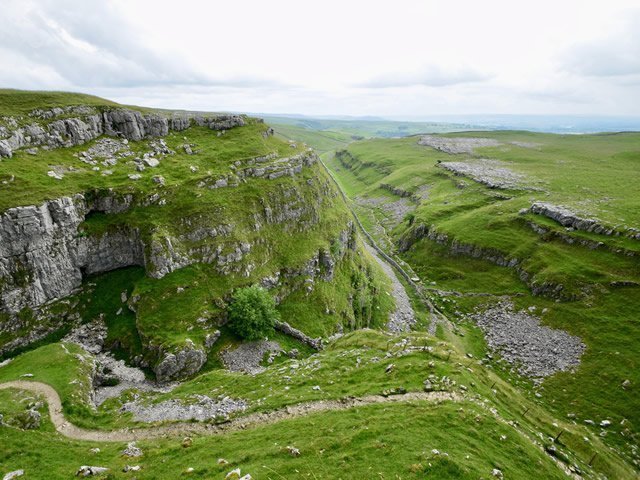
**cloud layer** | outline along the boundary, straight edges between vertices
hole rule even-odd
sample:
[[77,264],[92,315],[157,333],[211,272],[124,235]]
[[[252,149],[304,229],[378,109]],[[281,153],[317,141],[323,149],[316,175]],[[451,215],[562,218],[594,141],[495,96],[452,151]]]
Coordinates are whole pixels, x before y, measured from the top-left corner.
[[378,0],[328,1],[316,4],[287,0],[213,3],[205,0],[182,0],[178,3],[153,0],[112,0],[108,2],[77,0],[3,0],[3,27],[0,31],[0,87],[79,90],[126,102],[173,108],[326,114],[421,116],[437,113],[505,113],[636,114],[640,113],[640,10],[635,0],[609,0],[605,7],[600,1],[574,0],[558,1],[542,0],[528,7],[503,0],[454,0],[450,1],[398,0],[394,5]]
[[481,72],[468,67],[458,67],[448,68],[435,65],[427,65],[414,72],[400,72],[386,73],[355,85],[368,88],[382,88],[416,86],[440,87],[468,83],[480,82],[492,78],[490,74]]
[[565,67],[569,72],[581,75],[597,77],[619,77],[636,75],[640,76],[640,11],[634,11],[619,22],[618,28],[607,35],[592,40],[586,41],[566,50],[562,58]]

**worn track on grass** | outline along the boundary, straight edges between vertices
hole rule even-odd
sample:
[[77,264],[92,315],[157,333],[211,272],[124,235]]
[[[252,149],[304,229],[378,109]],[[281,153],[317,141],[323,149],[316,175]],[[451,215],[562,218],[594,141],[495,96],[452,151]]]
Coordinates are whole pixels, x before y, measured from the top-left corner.
[[69,438],[76,440],[106,442],[126,442],[167,437],[195,435],[211,435],[240,430],[250,427],[274,423],[284,419],[300,417],[321,412],[343,410],[374,404],[424,401],[436,404],[447,401],[462,401],[464,396],[453,392],[410,392],[405,394],[388,396],[372,395],[357,398],[353,397],[334,400],[320,400],[297,404],[262,413],[253,413],[218,424],[180,422],[139,429],[121,429],[109,431],[89,430],[78,427],[66,420],[62,411],[61,400],[56,390],[48,384],[32,381],[12,381],[0,384],[0,390],[11,388],[25,390],[44,396],[47,402],[51,420],[57,432]]
[[396,302],[396,308],[391,314],[386,326],[386,329],[394,333],[408,332],[416,322],[415,312],[412,307],[410,299],[403,285],[398,279],[392,266],[383,260],[377,253],[375,249],[365,242],[364,245],[368,252],[373,256],[389,279],[391,283],[393,296]]

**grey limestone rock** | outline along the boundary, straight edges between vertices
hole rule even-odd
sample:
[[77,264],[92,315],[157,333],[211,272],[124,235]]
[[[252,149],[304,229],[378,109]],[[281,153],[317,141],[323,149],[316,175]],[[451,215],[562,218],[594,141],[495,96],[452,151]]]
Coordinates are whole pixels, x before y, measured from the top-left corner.
[[484,332],[489,346],[493,349],[498,350],[505,360],[515,366],[521,374],[532,378],[536,381],[540,381],[545,377],[560,371],[571,370],[579,365],[580,358],[586,347],[578,337],[573,336],[562,330],[553,329],[541,324],[540,319],[525,311],[516,311],[510,302],[502,302],[483,311],[479,311],[471,317]]
[[322,343],[321,338],[312,338],[300,331],[294,328],[286,322],[276,321],[275,328],[283,333],[292,337],[308,345],[316,350],[322,350]]
[[208,358],[205,352],[196,348],[192,342],[187,341],[183,349],[179,350],[175,353],[166,353],[163,358],[154,368],[157,380],[162,383],[175,379],[191,375],[199,371]]
[[563,206],[551,204],[546,202],[534,202],[531,207],[531,212],[537,214],[545,216],[554,220],[561,224],[562,226],[584,231],[608,235],[613,235],[613,229],[602,225],[596,218],[586,218],[572,211],[568,208]]
[[430,135],[423,135],[418,142],[419,145],[427,146],[449,154],[469,154],[473,153],[475,148],[490,147],[495,147],[501,145],[499,141],[489,138],[457,137],[449,137]]
[[[83,194],[48,201],[38,206],[16,207],[5,211],[0,217],[0,285],[0,311],[15,314],[25,307],[35,308],[51,300],[67,296],[80,286],[83,272],[97,273],[132,265],[144,265],[144,250],[138,230],[123,227],[96,237],[79,235],[79,227],[92,207]],[[97,201],[98,211],[122,211],[127,202],[103,200]]]
[[19,469],[8,473],[3,476],[3,480],[12,480],[16,478],[24,475],[24,471],[23,469]]
[[128,457],[140,457],[144,454],[143,453],[142,449],[138,447],[135,441],[134,442],[130,442],[128,443],[126,448],[122,451],[122,455]]
[[12,149],[7,140],[0,140],[0,157],[12,157]]
[[[19,148],[43,145],[52,148],[66,147],[83,144],[104,134],[123,137],[129,140],[139,140],[167,135],[170,128],[179,131],[188,128],[192,122],[187,116],[175,115],[170,119],[158,114],[144,114],[130,109],[120,108],[105,111],[100,114],[89,108],[75,107],[67,111],[79,115],[76,117],[54,120],[48,126],[36,123],[18,128],[17,124],[10,130],[3,127],[3,137],[0,141],[0,157],[11,157],[13,152]],[[244,125],[244,120],[239,116],[224,115],[217,117],[212,117],[207,120],[207,125],[214,129],[231,128]],[[33,118],[48,119],[58,117],[58,113],[33,114]]]
[[105,467],[91,466],[81,466],[76,473],[76,476],[82,476],[84,477],[96,475],[101,475],[107,472],[110,469]]
[[17,416],[16,419],[18,422],[21,429],[27,430],[31,430],[39,428],[41,424],[41,414],[37,410],[33,409],[28,409]]

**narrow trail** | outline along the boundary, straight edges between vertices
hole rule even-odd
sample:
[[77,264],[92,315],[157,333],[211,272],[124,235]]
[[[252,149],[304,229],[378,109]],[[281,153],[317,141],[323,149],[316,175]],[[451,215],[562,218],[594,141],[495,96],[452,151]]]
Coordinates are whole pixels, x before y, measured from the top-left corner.
[[437,404],[447,401],[463,401],[463,396],[453,392],[411,392],[401,395],[388,396],[372,395],[356,398],[349,398],[334,400],[321,400],[292,405],[268,412],[260,413],[252,413],[242,417],[234,418],[225,423],[213,424],[186,422],[179,422],[140,429],[120,429],[109,431],[89,430],[78,427],[66,420],[62,411],[61,400],[56,390],[48,384],[31,381],[13,381],[0,384],[0,390],[12,388],[29,391],[44,396],[47,402],[51,420],[57,432],[70,439],[86,441],[111,442],[124,442],[180,436],[195,435],[213,435],[240,430],[255,426],[270,424],[286,419],[301,417],[321,412],[345,410],[373,404],[390,403],[399,403],[415,401],[425,401]]
[[396,302],[396,306],[395,311],[391,313],[389,320],[386,326],[389,331],[396,333],[410,331],[412,326],[416,323],[415,313],[411,305],[410,299],[403,285],[397,277],[392,267],[379,256],[374,248],[365,242],[364,244],[366,249],[374,258],[390,280],[392,285],[392,294]]
[[[388,276],[390,270],[393,275],[392,282],[394,285],[394,295],[395,293],[395,285],[394,278],[406,298],[409,299],[403,284],[399,282],[393,271],[395,269],[413,289],[426,308],[430,311],[431,319],[428,330],[431,335],[435,335],[438,323],[442,322],[446,324],[450,323],[446,316],[429,300],[425,294],[422,286],[417,284],[401,265],[380,248],[372,237],[363,226],[358,216],[352,207],[349,199],[334,175],[321,158],[318,160],[335,185],[351,213],[358,227],[363,234],[368,251],[373,253],[377,261],[382,265]],[[409,308],[411,304],[409,300]]]

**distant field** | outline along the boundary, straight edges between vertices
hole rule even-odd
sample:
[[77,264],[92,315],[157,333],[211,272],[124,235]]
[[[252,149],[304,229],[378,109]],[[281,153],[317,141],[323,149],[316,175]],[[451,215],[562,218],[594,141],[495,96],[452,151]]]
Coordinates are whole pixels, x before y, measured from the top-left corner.
[[457,162],[472,158],[485,158],[502,160],[507,168],[523,176],[522,185],[537,188],[526,195],[516,196],[526,205],[531,200],[538,200],[566,205],[585,215],[595,216],[612,225],[640,226],[640,199],[637,182],[640,170],[640,133],[601,134],[589,135],[560,135],[523,132],[466,132],[446,134],[447,137],[493,138],[501,144],[497,146],[476,148],[472,155],[465,154],[453,155],[417,144],[418,138],[407,138],[388,141],[382,139],[353,143],[348,150],[359,159],[371,163],[371,168],[363,171],[366,181],[363,186],[368,189],[376,188],[376,182],[386,182],[410,190],[420,184],[427,183],[443,173],[443,169],[436,167],[436,162]]
[[303,117],[298,118],[294,117],[267,116],[263,117],[266,122],[276,127],[296,127],[295,132],[301,134],[305,131],[323,134],[328,133],[332,135],[343,135],[352,140],[356,137],[362,137],[366,138],[375,137],[389,138],[400,137],[422,133],[437,133],[483,129],[479,126],[467,123],[427,122],[408,122],[385,120],[366,120],[362,119],[344,120],[334,120]]
[[275,128],[277,134],[286,140],[301,141],[311,146],[317,151],[321,153],[346,147],[350,143],[354,141],[351,135],[345,132],[323,131],[310,130],[300,126],[272,124]]

